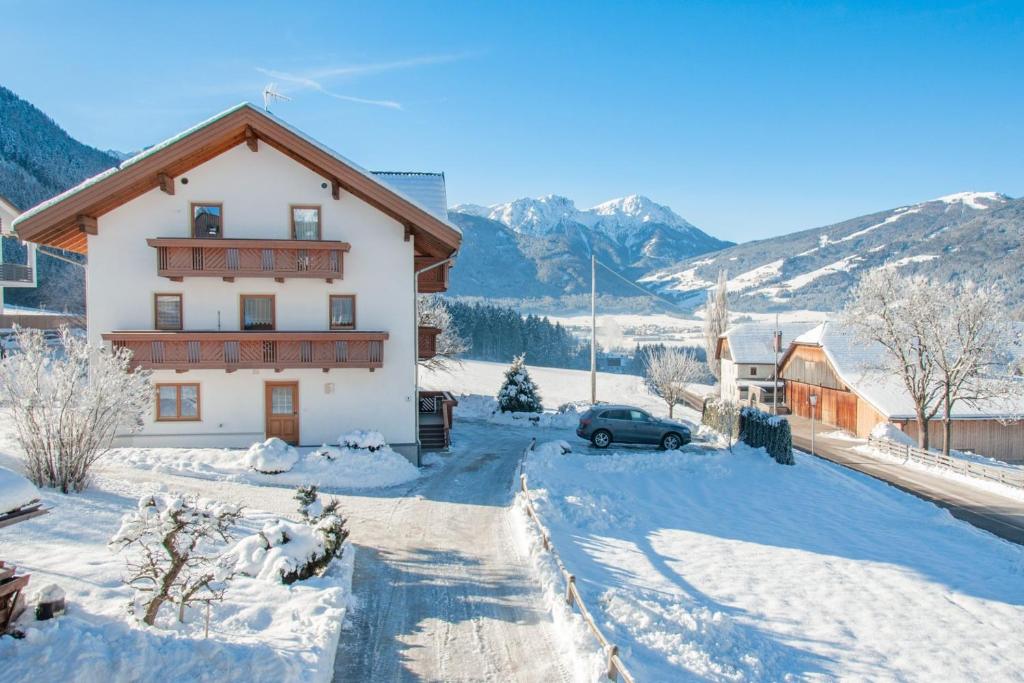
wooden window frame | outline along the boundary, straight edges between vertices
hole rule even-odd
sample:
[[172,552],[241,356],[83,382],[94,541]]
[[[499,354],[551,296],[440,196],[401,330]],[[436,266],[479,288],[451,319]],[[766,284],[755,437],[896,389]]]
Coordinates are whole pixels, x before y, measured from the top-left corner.
[[[184,329],[183,294],[178,292],[156,292],[153,297],[154,329],[164,331],[180,331]],[[160,297],[177,297],[179,304],[179,318],[180,326],[173,328],[163,328],[159,326],[159,320],[158,315],[157,302]]]
[[245,312],[244,305],[246,299],[254,298],[269,298],[271,301],[271,331],[277,331],[276,320],[276,294],[239,294],[239,331],[264,331],[262,330],[246,330],[245,325]]
[[195,201],[190,203],[189,218],[189,236],[192,238],[198,238],[195,231],[195,207],[200,206],[215,206],[220,208],[220,217],[221,219],[220,234],[218,238],[204,237],[200,239],[223,239],[225,231],[224,210],[222,202],[204,201]]
[[[201,405],[201,388],[199,383],[159,383],[155,385],[155,402],[156,422],[197,422],[202,420]],[[160,405],[160,390],[165,387],[174,387],[176,390],[176,416],[165,416],[161,414]],[[195,387],[196,391],[196,416],[181,416],[181,391],[182,387]]]
[[[328,317],[328,325],[330,330],[356,330],[357,320],[356,294],[329,294]],[[341,299],[346,298],[351,299],[352,303],[352,321],[351,325],[334,325],[332,321],[332,309],[334,299]]]
[[[297,241],[322,241],[323,237],[323,220],[322,205],[304,204],[291,204],[289,207],[290,239]],[[316,209],[318,217],[317,226],[317,235],[316,240],[298,240],[296,236],[296,229],[294,211],[297,209]]]

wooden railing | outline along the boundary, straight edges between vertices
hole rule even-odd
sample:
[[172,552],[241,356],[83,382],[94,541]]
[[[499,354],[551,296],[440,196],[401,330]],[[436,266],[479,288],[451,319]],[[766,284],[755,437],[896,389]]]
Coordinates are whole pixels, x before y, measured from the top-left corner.
[[279,281],[289,278],[322,278],[329,282],[343,278],[344,266],[344,253],[351,249],[348,243],[337,241],[309,241],[285,240],[166,238],[147,239],[148,244],[157,250],[158,275],[179,281],[186,277],[220,277],[230,282],[236,277],[249,277],[274,278]]
[[325,372],[332,368],[368,368],[372,370],[383,366],[383,343],[390,336],[385,332],[363,332],[343,331],[321,332],[265,331],[201,332],[121,331],[101,335],[116,348],[126,348],[132,352],[135,365],[148,369],[172,369],[178,371],[201,369],[222,369],[230,372],[240,369],[272,368],[276,370],[310,368],[320,368]]
[[615,681],[620,679],[628,683],[635,683],[635,679],[625,665],[616,646],[603,634],[585,603],[576,586],[575,576],[567,570],[552,542],[549,533],[540,518],[533,505],[528,486],[524,467],[527,454],[533,450],[537,439],[534,439],[524,453],[519,469],[520,489],[522,493],[527,514],[538,527],[544,549],[550,553],[566,583],[566,603],[570,608],[576,607],[587,626],[600,645],[605,656],[605,673],[608,679]]
[[988,465],[957,457],[947,456],[940,452],[926,451],[912,446],[899,444],[889,440],[869,437],[869,445],[890,456],[921,464],[951,471],[973,478],[996,482],[1015,488],[1024,489],[1024,469],[1019,469],[1015,472],[1013,468]]
[[441,332],[440,328],[428,326],[419,326],[418,356],[420,360],[428,360],[437,355],[437,339]]
[[[448,288],[448,279],[450,263],[446,263],[428,271],[419,274],[418,279],[418,289],[419,293],[437,293],[446,291]],[[415,269],[418,271],[444,259],[419,256],[415,258]]]

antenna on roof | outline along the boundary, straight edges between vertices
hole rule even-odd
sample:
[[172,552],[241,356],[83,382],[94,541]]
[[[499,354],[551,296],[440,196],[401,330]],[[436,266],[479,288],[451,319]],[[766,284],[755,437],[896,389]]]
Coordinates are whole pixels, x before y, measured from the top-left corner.
[[291,98],[276,91],[277,83],[269,83],[263,90],[263,98],[265,111],[269,112],[271,103],[277,101],[291,101]]

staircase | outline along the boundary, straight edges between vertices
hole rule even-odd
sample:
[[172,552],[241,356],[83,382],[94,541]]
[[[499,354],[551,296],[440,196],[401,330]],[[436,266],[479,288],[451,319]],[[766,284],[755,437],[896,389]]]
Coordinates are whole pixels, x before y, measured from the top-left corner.
[[422,450],[434,451],[443,450],[450,446],[450,432],[452,420],[452,409],[458,403],[449,392],[429,391],[419,391],[419,440]]
[[421,422],[419,430],[419,438],[422,449],[427,450],[442,450],[448,447],[446,430],[442,423],[431,423]]

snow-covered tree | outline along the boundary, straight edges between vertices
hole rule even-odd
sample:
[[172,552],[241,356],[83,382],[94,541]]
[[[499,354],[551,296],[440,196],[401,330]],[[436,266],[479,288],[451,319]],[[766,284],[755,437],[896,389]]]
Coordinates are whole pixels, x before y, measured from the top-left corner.
[[8,355],[0,365],[0,391],[8,406],[19,444],[26,455],[26,472],[36,485],[56,487],[63,492],[80,491],[88,485],[91,468],[106,451],[116,433],[130,433],[141,428],[142,415],[153,404],[148,372],[132,369],[130,352],[125,349],[96,348],[63,328],[57,348],[49,348],[40,330],[20,328],[15,332],[19,352]]
[[439,295],[420,295],[417,302],[418,325],[434,327],[442,330],[437,337],[435,354],[432,358],[418,361],[421,366],[429,369],[450,370],[457,365],[461,365],[460,356],[468,350],[468,343],[460,335],[454,323],[446,301]]
[[706,355],[708,368],[716,379],[720,379],[720,368],[718,363],[715,359],[716,350],[719,337],[727,330],[729,323],[729,317],[727,291],[727,275],[725,270],[719,270],[718,281],[714,289],[708,291],[706,304],[703,330]]
[[854,289],[842,318],[865,343],[879,345],[884,351],[877,364],[865,369],[881,375],[893,376],[899,379],[914,404],[920,447],[926,450],[929,446],[928,424],[941,408],[940,369],[937,364],[935,350],[930,346],[935,338],[933,327],[945,314],[944,305],[934,286],[922,277],[904,277],[893,268],[882,268],[867,272]]
[[539,392],[539,388],[531,379],[525,364],[525,354],[515,357],[512,364],[505,374],[505,380],[497,395],[499,407],[502,412],[541,412],[543,409]]
[[127,571],[124,582],[137,590],[132,611],[141,611],[145,624],[154,625],[163,604],[170,603],[177,606],[177,620],[183,623],[187,605],[200,600],[220,600],[232,575],[229,565],[221,560],[223,547],[231,538],[231,529],[241,517],[241,508],[234,505],[169,494],[156,494],[141,497],[136,511],[123,515],[120,528],[110,541],[112,548],[126,553]]
[[670,417],[672,419],[675,405],[684,402],[686,387],[702,376],[704,372],[703,365],[690,350],[686,350],[676,347],[648,347],[643,353],[646,383],[650,391],[664,400],[668,407]]

